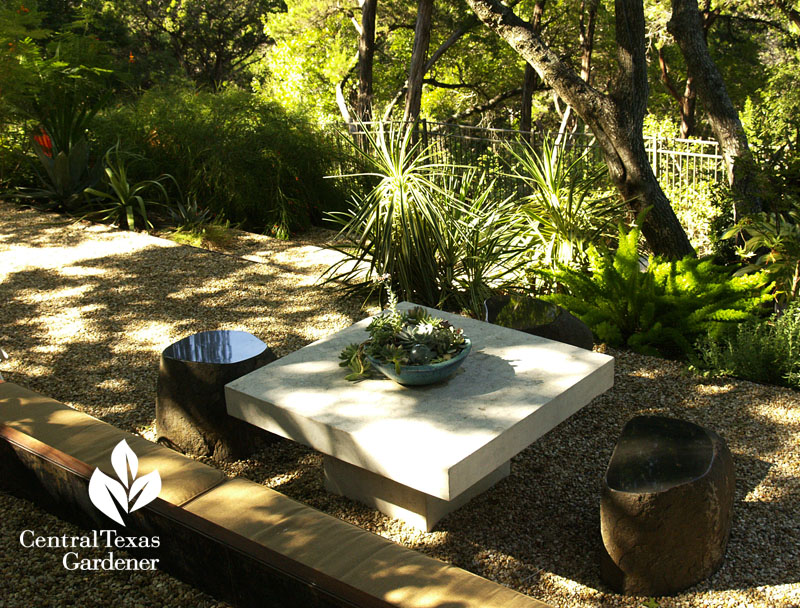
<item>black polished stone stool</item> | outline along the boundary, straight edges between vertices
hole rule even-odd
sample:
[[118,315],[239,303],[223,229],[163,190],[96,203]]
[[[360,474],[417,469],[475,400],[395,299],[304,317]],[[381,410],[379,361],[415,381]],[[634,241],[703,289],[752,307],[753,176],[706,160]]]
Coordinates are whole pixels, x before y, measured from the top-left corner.
[[722,565],[730,530],[735,481],[732,457],[723,439],[712,431],[686,421],[654,416],[639,416],[630,420],[623,429],[608,466],[601,494],[601,577],[616,591],[632,595],[657,596],[674,594],[708,577]]
[[251,334],[241,331],[221,330],[203,332],[186,337],[168,347],[162,352],[157,389],[156,426],[158,441],[185,453],[210,456],[218,460],[230,460],[244,457],[275,436],[254,426],[229,416],[226,409],[224,385],[276,359],[275,355],[266,344]]

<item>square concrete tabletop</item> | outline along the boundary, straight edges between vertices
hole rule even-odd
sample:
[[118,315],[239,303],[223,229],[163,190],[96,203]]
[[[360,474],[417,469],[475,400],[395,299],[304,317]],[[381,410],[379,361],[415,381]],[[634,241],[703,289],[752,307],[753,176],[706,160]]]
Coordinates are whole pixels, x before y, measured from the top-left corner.
[[[613,385],[613,357],[434,309],[427,310],[461,328],[473,343],[472,350],[457,373],[444,383],[422,387],[404,387],[386,379],[372,379],[354,383],[344,379],[349,371],[339,366],[339,354],[346,345],[366,340],[368,319],[309,345],[244,376],[225,386],[228,413],[276,434],[307,445],[323,453],[432,496],[450,501],[510,460],[516,454]],[[415,305],[403,302],[397,307],[403,311]]]

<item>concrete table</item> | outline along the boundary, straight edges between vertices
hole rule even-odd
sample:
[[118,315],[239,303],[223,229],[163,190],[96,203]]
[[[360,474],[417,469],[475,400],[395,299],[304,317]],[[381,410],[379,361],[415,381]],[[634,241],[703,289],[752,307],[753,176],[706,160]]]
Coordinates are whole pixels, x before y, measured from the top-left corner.
[[[433,313],[464,329],[474,346],[457,374],[444,383],[425,387],[404,387],[384,379],[352,383],[344,379],[347,371],[339,366],[338,355],[346,345],[364,341],[369,318],[226,384],[227,413],[281,436],[303,443],[323,453],[327,489],[367,504],[391,516],[428,531],[443,517],[509,474],[511,458],[613,385],[613,357],[464,317],[429,309]],[[404,311],[414,305],[403,301],[398,307]]]

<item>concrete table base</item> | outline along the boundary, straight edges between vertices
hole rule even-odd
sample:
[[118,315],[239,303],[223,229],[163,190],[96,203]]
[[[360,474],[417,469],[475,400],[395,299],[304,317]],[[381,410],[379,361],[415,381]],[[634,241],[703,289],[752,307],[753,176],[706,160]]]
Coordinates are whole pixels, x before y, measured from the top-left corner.
[[374,508],[393,518],[399,519],[417,528],[427,532],[431,531],[435,524],[446,515],[464,505],[473,498],[482,493],[510,474],[510,460],[451,500],[445,500],[419,491],[364,469],[329,456],[324,456],[325,489],[331,492],[345,496]]

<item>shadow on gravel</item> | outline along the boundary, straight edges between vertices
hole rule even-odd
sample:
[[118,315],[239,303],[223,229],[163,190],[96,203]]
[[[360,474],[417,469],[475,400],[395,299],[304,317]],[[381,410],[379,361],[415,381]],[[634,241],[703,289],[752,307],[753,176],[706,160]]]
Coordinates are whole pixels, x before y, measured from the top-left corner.
[[[715,576],[678,597],[704,591],[798,583],[800,559],[776,568],[772,555],[797,555],[800,537],[796,508],[800,501],[799,479],[777,475],[775,465],[796,450],[796,424],[760,414],[758,408],[778,391],[800,408],[798,393],[741,382],[690,377],[680,364],[613,351],[617,369],[614,387],[512,459],[512,475],[440,522],[436,538],[417,547],[422,551],[538,597],[553,595],[554,584],[566,605],[575,605],[567,580],[604,592],[599,576],[599,487],[618,435],[626,421],[639,414],[657,414],[685,419],[715,430],[725,438],[735,456],[737,488],[732,535],[725,564]],[[52,268],[38,268],[7,274],[0,284],[0,345],[21,363],[17,372],[4,372],[5,378],[74,405],[120,428],[133,432],[152,423],[159,355],[163,348],[187,334],[214,329],[243,329],[259,337],[282,356],[332,331],[331,315],[342,328],[358,320],[357,305],[338,296],[338,286],[303,285],[297,270],[286,264],[259,264],[196,249],[148,246],[132,253],[91,256]],[[275,489],[330,513],[355,513],[359,519],[387,527],[392,521],[348,500],[326,494],[322,488],[321,464],[305,462],[311,451],[294,446],[262,466],[257,455],[244,465],[243,475],[260,481],[286,473],[287,479]],[[6,245],[41,248],[76,246],[92,238],[83,231],[63,229],[62,218],[46,216],[37,222],[0,225],[0,257]],[[600,592],[591,599],[581,598],[581,605],[600,606],[604,601]],[[752,498],[756,488],[770,485],[769,499]],[[610,595],[620,606],[627,600]]]
[[303,331],[313,325],[325,333],[326,318],[337,314],[343,326],[357,320],[352,312],[358,307],[331,295],[336,288],[304,284],[297,270],[286,264],[259,264],[194,248],[161,246],[147,242],[134,252],[114,253],[106,238],[94,251],[85,245],[92,237],[83,230],[65,231],[63,218],[47,216],[43,221],[2,226],[0,236],[4,243],[30,247],[31,254],[42,255],[44,248],[53,247],[55,257],[67,246],[84,244],[79,256],[59,265],[49,258],[45,267],[7,273],[0,286],[2,345],[21,364],[19,373],[9,372],[6,377],[65,402],[80,405],[99,418],[132,432],[150,423],[154,417],[155,389],[160,351],[179,338],[200,331],[225,328],[246,330],[264,340],[279,356],[317,339]]

